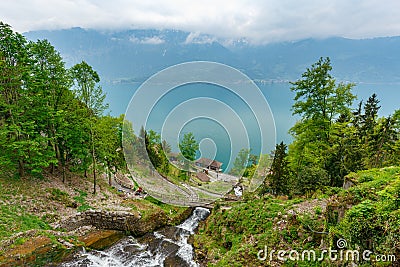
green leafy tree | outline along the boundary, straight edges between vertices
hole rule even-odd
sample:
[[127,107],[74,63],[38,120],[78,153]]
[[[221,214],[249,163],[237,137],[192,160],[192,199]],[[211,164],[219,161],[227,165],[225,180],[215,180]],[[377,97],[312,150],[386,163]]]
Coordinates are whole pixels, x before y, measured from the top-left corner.
[[364,106],[364,114],[361,115],[361,127],[360,131],[364,141],[367,144],[369,140],[374,131],[374,127],[376,126],[378,116],[378,112],[380,108],[378,105],[380,101],[378,99],[376,94],[374,92],[368,99],[365,105]]
[[181,154],[184,158],[185,166],[185,168],[188,172],[189,175],[190,171],[190,162],[195,160],[196,156],[196,152],[197,152],[199,148],[199,144],[195,139],[194,134],[190,132],[185,134],[184,135],[180,143],[179,142],[179,147]]
[[30,112],[32,117],[36,122],[37,131],[45,140],[47,144],[47,149],[42,153],[43,157],[47,157],[52,166],[51,170],[54,171],[54,166],[59,162],[61,162],[60,145],[58,142],[58,136],[65,134],[60,131],[60,126],[66,119],[67,114],[65,111],[68,105],[71,105],[71,94],[69,89],[71,85],[71,80],[60,55],[47,40],[39,40],[36,42],[29,42],[28,49],[32,63],[30,78],[28,82],[29,89],[29,96],[32,101]]
[[190,161],[194,161],[196,157],[196,152],[198,151],[199,147],[199,145],[194,136],[193,133],[189,132],[189,133],[184,134],[183,138],[179,144],[179,148],[181,152],[181,153],[185,159]]
[[396,134],[396,140],[393,146],[393,151],[392,156],[389,163],[393,165],[399,165],[400,159],[400,109],[398,110],[396,110],[393,115],[393,127]]
[[348,173],[357,171],[363,169],[363,156],[364,152],[360,144],[357,128],[352,124],[350,115],[343,115],[333,124],[330,141],[330,145],[326,152],[325,168],[330,177],[330,186],[336,186],[338,187],[343,185],[343,179]]
[[31,70],[32,64],[28,52],[26,39],[21,34],[13,32],[9,25],[0,22],[0,118],[0,141],[2,152],[1,161],[2,169],[16,168],[20,177],[24,176],[26,168],[35,173],[40,173],[41,169],[49,164],[48,154],[43,149],[43,145],[46,145],[46,137],[40,135],[35,121],[31,114],[32,110],[28,108],[32,105],[33,101],[30,97],[32,95],[30,89],[29,84],[32,74]]
[[93,193],[96,194],[96,157],[95,136],[94,125],[97,118],[101,115],[104,110],[108,108],[108,105],[104,104],[105,96],[100,85],[97,85],[100,81],[99,75],[86,62],[82,61],[82,62],[73,66],[70,70],[71,76],[73,79],[75,86],[75,91],[77,98],[85,104],[88,109],[87,117],[89,121],[90,135],[90,146],[92,162],[93,174]]
[[250,151],[250,149],[248,149],[242,148],[238,153],[235,159],[233,166],[229,172],[232,175],[238,176],[242,176],[245,170],[249,163]]
[[66,180],[66,169],[68,168],[73,171],[86,171],[89,167],[91,163],[90,156],[90,125],[87,119],[87,109],[85,105],[75,97],[71,90],[68,94],[64,95],[64,100],[69,104],[64,108],[62,113],[64,118],[58,126],[59,132],[57,136],[57,141],[59,148],[60,159],[62,170],[63,182]]
[[137,147],[139,142],[138,143],[138,138],[135,134],[133,128],[133,126],[131,122],[125,119],[123,120],[122,131],[122,145],[125,157],[125,162],[127,166],[125,167],[130,167],[131,168],[139,162]]
[[395,146],[398,139],[398,134],[395,129],[395,120],[392,116],[386,117],[388,118],[383,117],[376,126],[376,130],[372,136],[372,139],[370,143],[370,152],[374,151],[374,153],[370,155],[369,159],[370,163],[369,166],[374,167],[382,167],[389,163],[391,156],[396,150]]
[[156,132],[152,130],[149,130],[149,131],[145,133],[145,138],[146,150],[149,158],[154,168],[158,169],[162,166],[163,162],[163,154],[161,144],[161,135]]
[[124,161],[122,147],[122,142],[121,135],[123,120],[123,115],[118,118],[109,116],[102,116],[96,121],[95,130],[96,133],[94,142],[95,144],[97,161],[103,163],[108,176],[109,185],[111,186],[112,182],[112,175],[116,173],[120,169],[124,168]]
[[[294,171],[295,179],[299,181],[298,185],[307,184],[315,184],[314,190],[320,185],[324,185],[327,182],[326,173],[331,180],[336,178],[330,177],[327,171],[327,159],[326,154],[331,144],[332,140],[331,135],[335,121],[343,114],[350,114],[350,107],[355,97],[351,92],[352,84],[336,83],[330,72],[332,69],[329,58],[321,58],[318,62],[314,64],[302,75],[302,79],[292,83],[292,91],[296,93],[293,106],[293,115],[300,115],[301,119],[292,127],[290,131],[295,140],[289,147],[289,159],[292,171]],[[323,174],[319,183],[303,182],[309,179],[313,179],[318,174]],[[333,180],[329,183],[333,184]]]

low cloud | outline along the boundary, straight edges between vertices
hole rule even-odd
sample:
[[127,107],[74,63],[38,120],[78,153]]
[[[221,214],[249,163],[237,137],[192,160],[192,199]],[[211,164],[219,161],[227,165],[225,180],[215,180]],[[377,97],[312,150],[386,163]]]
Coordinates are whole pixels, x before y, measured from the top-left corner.
[[217,41],[216,37],[204,34],[202,34],[199,32],[191,32],[187,37],[185,41],[185,44],[192,44],[190,43],[199,44],[209,44],[214,42]]
[[148,37],[140,38],[134,37],[136,36],[131,36],[129,39],[130,42],[138,44],[148,44],[157,45],[165,43],[165,40],[158,36]]

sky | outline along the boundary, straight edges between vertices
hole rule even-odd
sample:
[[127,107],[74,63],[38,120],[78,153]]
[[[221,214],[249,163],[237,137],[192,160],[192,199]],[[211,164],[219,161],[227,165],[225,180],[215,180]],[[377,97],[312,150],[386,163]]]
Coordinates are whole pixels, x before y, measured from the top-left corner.
[[55,29],[78,27],[108,30],[116,30],[145,28],[181,30],[196,33],[210,34],[219,38],[236,40],[241,39],[251,43],[265,43],[281,41],[290,41],[308,38],[323,38],[335,36],[357,39],[400,35],[400,1],[394,0],[248,0],[205,0],[199,1],[183,0],[45,0],[0,0],[0,20],[9,24],[17,31],[22,32],[34,30]]

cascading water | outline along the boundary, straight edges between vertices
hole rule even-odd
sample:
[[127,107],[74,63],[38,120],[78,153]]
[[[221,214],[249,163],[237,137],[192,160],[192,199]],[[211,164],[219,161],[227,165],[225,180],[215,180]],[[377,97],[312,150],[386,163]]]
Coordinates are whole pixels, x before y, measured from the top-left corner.
[[199,222],[203,220],[209,215],[210,211],[204,208],[196,207],[191,216],[185,222],[175,227],[167,227],[159,231],[145,235],[144,237],[138,238],[128,237],[124,238],[111,247],[103,251],[93,250],[89,252],[84,251],[75,256],[74,260],[70,262],[61,264],[62,267],[78,266],[93,267],[126,267],[159,266],[180,266],[184,267],[189,266],[191,267],[199,265],[194,261],[193,247],[187,242],[190,235],[194,234],[194,230],[198,227]]

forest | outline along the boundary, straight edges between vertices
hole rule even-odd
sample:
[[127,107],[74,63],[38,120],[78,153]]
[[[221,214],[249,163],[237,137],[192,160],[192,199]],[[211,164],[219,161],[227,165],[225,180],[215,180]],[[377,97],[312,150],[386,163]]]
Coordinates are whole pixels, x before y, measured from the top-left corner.
[[[126,169],[122,146],[122,133],[127,141],[123,143],[126,150],[135,149],[138,156],[147,154],[154,167],[163,174],[175,174],[187,179],[184,172],[180,173],[169,164],[167,156],[172,147],[161,139],[159,134],[151,130],[147,132],[142,128],[136,137],[128,122],[124,122],[124,116],[116,117],[105,115],[108,105],[104,102],[105,94],[99,84],[100,78],[96,71],[84,61],[67,69],[59,52],[46,40],[28,41],[20,34],[12,30],[11,26],[1,23],[1,48],[0,127],[1,171],[22,177],[26,175],[40,175],[45,171],[53,172],[56,167],[65,175],[65,169],[81,172],[86,176],[91,172],[96,190],[96,167],[108,173]],[[400,109],[387,117],[379,117],[379,99],[376,94],[358,102],[357,108],[353,108],[356,97],[351,91],[355,84],[337,82],[330,74],[332,67],[329,58],[322,58],[307,69],[299,80],[291,83],[295,95],[292,112],[302,118],[289,130],[295,140],[290,144],[279,143],[271,154],[272,165],[260,190],[262,194],[269,192],[278,195],[305,195],[325,186],[341,187],[345,176],[352,172],[371,168],[398,165],[400,158]],[[249,177],[254,174],[259,158],[248,151],[240,151],[231,173]],[[194,136],[190,135],[180,145],[185,157],[193,161],[198,146]],[[146,149],[142,148],[139,138],[145,141]]]
[[294,103],[292,107],[293,115],[298,115],[302,118],[289,130],[295,140],[290,144],[278,143],[273,153],[273,162],[269,173],[262,188],[262,192],[271,192],[276,195],[306,195],[324,187],[342,187],[345,176],[352,172],[374,168],[379,168],[400,164],[400,109],[395,111],[389,117],[379,117],[378,113],[380,108],[378,96],[373,93],[366,101],[360,100],[354,110],[353,103],[357,97],[351,92],[355,84],[349,83],[337,83],[330,73],[332,69],[329,58],[321,58],[303,73],[302,78],[292,83],[291,89],[295,94]]
[[61,170],[65,181],[66,168],[78,172],[83,172],[86,177],[90,169],[94,177],[94,192],[96,188],[96,167],[101,165],[102,171],[110,172],[124,167],[124,160],[121,147],[123,117],[114,117],[104,114],[108,105],[104,103],[105,95],[99,83],[100,78],[96,71],[84,61],[67,70],[61,56],[47,40],[39,40],[35,42],[29,42],[20,34],[13,31],[9,25],[0,22],[0,70],[1,74],[0,91],[0,148],[2,152],[0,158],[0,168],[2,173],[20,177],[29,176],[41,176],[44,171],[54,172],[55,168]]

